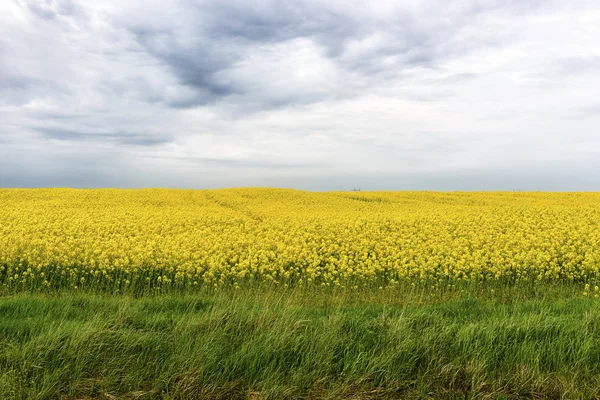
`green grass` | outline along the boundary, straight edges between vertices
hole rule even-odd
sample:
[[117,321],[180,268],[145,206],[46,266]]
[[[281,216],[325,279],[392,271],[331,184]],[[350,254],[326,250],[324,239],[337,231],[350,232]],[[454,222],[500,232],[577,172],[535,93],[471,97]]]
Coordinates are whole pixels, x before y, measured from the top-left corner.
[[580,287],[549,285],[529,294],[513,288],[491,293],[457,294],[453,296],[428,296],[423,293],[391,292],[338,293],[301,290],[229,290],[215,293],[134,297],[68,293],[59,295],[19,294],[0,297],[0,399],[147,399],[179,399],[380,398],[449,398],[458,399],[575,398],[588,399],[600,395],[600,299],[582,297]]

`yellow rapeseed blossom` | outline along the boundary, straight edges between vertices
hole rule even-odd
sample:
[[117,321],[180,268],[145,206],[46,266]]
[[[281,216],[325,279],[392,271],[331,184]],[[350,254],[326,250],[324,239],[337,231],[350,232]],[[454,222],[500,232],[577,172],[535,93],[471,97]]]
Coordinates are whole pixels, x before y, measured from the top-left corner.
[[595,292],[600,263],[600,193],[428,192],[335,192],[319,193],[277,189],[177,190],[149,189],[137,190],[1,189],[0,197],[0,288],[73,287],[108,290],[127,287],[147,288],[243,286],[252,282],[266,282],[284,287],[301,285],[340,286],[359,289],[367,285],[377,288],[408,282],[435,290],[482,282],[570,282],[591,283]]

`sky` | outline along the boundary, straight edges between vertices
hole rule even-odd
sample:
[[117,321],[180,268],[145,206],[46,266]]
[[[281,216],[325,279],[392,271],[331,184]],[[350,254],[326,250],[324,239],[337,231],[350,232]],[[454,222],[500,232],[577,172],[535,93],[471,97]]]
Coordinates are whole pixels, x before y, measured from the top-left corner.
[[600,2],[593,0],[336,1],[205,0],[0,0],[0,187],[167,187],[171,188],[282,187],[309,190],[489,190],[600,191]]

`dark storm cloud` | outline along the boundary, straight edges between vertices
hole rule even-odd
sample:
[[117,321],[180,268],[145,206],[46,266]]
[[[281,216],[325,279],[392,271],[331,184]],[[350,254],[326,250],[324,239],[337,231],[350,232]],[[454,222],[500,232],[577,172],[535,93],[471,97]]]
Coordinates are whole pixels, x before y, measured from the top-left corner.
[[[151,23],[138,22],[134,24],[124,23],[143,48],[171,69],[181,84],[193,89],[195,94],[182,100],[168,101],[169,106],[182,108],[213,103],[231,95],[249,95],[248,83],[227,77],[227,71],[250,54],[256,46],[284,42],[299,38],[306,38],[317,41],[332,57],[339,54],[344,41],[364,30],[360,23],[338,12],[328,9],[324,5],[270,1],[266,2],[255,1],[242,4],[230,1],[218,2],[185,2],[188,6],[189,20],[183,29],[176,25],[166,27],[156,26]],[[273,108],[291,102],[295,99],[283,99],[271,100]]]
[[[469,50],[461,43],[452,43],[451,39],[469,16],[461,16],[462,20],[450,20],[437,25],[434,30],[420,24],[413,16],[401,11],[382,22],[369,14],[351,13],[343,6],[334,7],[326,3],[305,2],[254,1],[241,3],[232,1],[206,2],[188,2],[187,17],[172,26],[157,25],[154,21],[121,22],[147,52],[170,68],[181,84],[193,90],[194,94],[183,99],[167,100],[168,105],[179,109],[210,104],[232,96],[250,97],[261,108],[276,108],[290,104],[306,104],[323,100],[329,97],[339,98],[341,93],[323,91],[311,96],[294,95],[253,97],[256,82],[250,77],[240,78],[232,75],[230,70],[261,46],[283,44],[300,39],[308,40],[321,48],[325,56],[341,69],[356,73],[368,80],[373,80],[377,75],[394,77],[404,69],[414,67],[434,68],[439,61]],[[386,33],[383,41],[363,50],[357,55],[350,54],[347,47],[352,42],[366,39],[380,32]],[[355,83],[347,81],[345,97],[357,94],[352,89]]]
[[176,101],[170,104],[175,107],[186,107],[193,104],[206,104],[218,98],[237,92],[236,88],[226,82],[219,81],[216,74],[235,61],[237,56],[230,50],[216,42],[212,42],[202,37],[186,37],[183,41],[178,38],[175,33],[167,30],[154,30],[150,27],[133,27],[129,28],[143,48],[170,68],[177,76],[181,84],[194,88],[196,92],[194,98],[179,102]]

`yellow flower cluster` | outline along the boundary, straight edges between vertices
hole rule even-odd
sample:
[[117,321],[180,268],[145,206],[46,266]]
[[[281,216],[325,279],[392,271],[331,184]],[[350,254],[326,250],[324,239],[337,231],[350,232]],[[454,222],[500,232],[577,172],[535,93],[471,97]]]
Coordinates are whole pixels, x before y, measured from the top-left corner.
[[0,288],[73,287],[90,287],[108,290],[133,286],[140,288],[240,285],[266,281],[281,285],[315,285],[352,287],[393,285],[403,282],[444,287],[474,282],[565,281],[594,283],[600,269],[600,193],[458,192],[332,192],[320,193],[275,189],[176,190],[154,189],[132,190],[101,189],[95,190],[60,189],[1,189],[0,197]]

